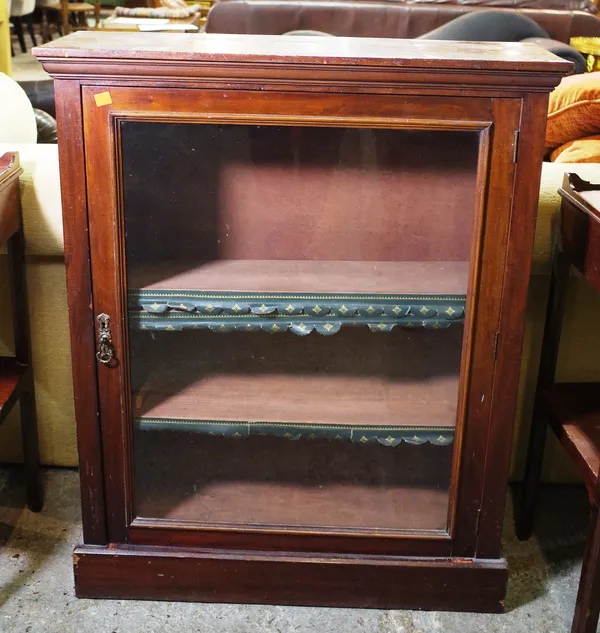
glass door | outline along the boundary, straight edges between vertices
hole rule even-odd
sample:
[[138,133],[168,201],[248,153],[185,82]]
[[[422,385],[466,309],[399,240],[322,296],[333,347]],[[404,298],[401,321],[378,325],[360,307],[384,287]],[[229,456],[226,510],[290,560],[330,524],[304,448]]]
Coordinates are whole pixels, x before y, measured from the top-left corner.
[[459,440],[468,316],[472,245],[480,204],[477,179],[482,150],[481,131],[194,122],[121,121],[119,130],[122,178],[122,204],[132,438],[132,518],[172,522],[186,527],[375,534],[435,533],[448,532],[454,455]]

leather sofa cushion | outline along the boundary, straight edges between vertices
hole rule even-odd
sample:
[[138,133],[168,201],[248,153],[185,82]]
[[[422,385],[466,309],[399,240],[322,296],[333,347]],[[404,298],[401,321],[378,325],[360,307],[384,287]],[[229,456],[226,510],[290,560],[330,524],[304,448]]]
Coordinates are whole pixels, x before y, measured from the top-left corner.
[[593,14],[597,13],[597,7],[592,0],[402,0],[408,4],[448,4],[470,6],[481,6],[498,8],[529,9],[549,9],[571,11],[586,11]]
[[[335,0],[220,0],[211,8],[206,25],[206,32],[213,33],[258,34],[281,34],[297,30],[316,30],[339,36],[405,38],[416,38],[464,14],[474,11],[490,10],[483,7],[443,4],[406,4],[388,0],[361,1]],[[537,22],[553,39],[568,43],[571,36],[600,36],[600,19],[588,12],[523,9],[518,12]],[[513,11],[510,9],[497,9],[501,11]]]
[[550,52],[567,60],[573,62],[574,66],[574,73],[578,74],[585,73],[586,69],[586,61],[583,55],[578,51],[572,47],[562,42],[545,38],[531,37],[521,41],[537,44]]

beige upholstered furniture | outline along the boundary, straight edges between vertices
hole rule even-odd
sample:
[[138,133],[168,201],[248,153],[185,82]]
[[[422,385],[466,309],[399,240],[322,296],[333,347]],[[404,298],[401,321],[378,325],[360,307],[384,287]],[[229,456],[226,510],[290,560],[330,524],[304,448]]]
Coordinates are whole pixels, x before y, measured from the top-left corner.
[[[57,149],[57,145],[15,144],[0,143],[0,153],[15,150],[19,152],[21,165],[24,170],[21,176],[21,193],[26,244],[33,364],[35,368],[36,392],[41,459],[43,463],[67,466],[76,465],[76,455],[70,348],[66,303],[65,272],[63,260],[62,224]],[[8,277],[7,258],[4,251],[0,251],[0,355],[11,353],[12,337]],[[4,451],[0,456],[0,460],[19,461],[19,419],[15,411],[1,428],[0,441]]]
[[[27,240],[28,266],[33,352],[33,362],[36,368],[36,386],[42,462],[46,464],[73,466],[77,463],[65,281],[57,150],[56,145],[10,145],[0,143],[0,153],[12,150],[19,151],[24,173],[21,177],[25,232]],[[512,471],[513,479],[521,477],[524,454],[530,421],[548,284],[550,253],[550,226],[561,204],[557,192],[565,171],[574,172],[589,180],[600,180],[600,164],[571,164],[545,163],[543,169],[538,222],[528,315]],[[595,323],[595,316],[600,310],[600,301],[595,293],[589,292],[582,280],[572,277],[569,296],[577,299],[578,310],[568,312],[564,329],[565,344],[559,362],[558,379],[568,381],[599,379],[597,357],[600,352],[600,333]],[[10,320],[7,308],[8,287],[6,257],[0,253],[0,354],[9,352],[7,345],[11,335]],[[545,480],[569,481],[575,477],[560,450],[551,445],[547,453]],[[20,457],[11,447],[18,447],[18,419],[8,421],[0,431],[0,461],[17,461]],[[590,306],[590,310],[581,310],[581,301]]]
[[35,117],[31,103],[22,87],[10,77],[0,72],[0,143],[35,143],[37,139],[37,130]]

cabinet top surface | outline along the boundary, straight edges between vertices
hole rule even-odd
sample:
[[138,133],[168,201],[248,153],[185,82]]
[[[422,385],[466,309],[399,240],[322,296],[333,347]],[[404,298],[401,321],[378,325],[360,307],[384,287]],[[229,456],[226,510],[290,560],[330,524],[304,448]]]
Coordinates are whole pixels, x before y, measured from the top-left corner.
[[569,63],[533,44],[513,43],[484,43],[443,41],[334,37],[206,34],[130,33],[81,31],[34,49],[34,54],[43,61],[49,58],[81,59],[88,58],[159,61],[263,63],[300,63],[345,66],[379,66],[424,69],[459,69],[566,73],[570,67]]

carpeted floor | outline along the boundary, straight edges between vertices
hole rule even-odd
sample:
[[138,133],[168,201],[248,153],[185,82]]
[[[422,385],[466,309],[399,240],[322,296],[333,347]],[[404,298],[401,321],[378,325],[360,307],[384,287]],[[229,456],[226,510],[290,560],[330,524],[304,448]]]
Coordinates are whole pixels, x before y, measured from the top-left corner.
[[80,534],[78,477],[74,471],[50,470],[45,474],[46,502],[44,511],[38,516],[24,509],[23,489],[14,470],[0,470],[0,604],[0,632],[39,633],[171,633],[213,633],[467,633],[484,631],[488,633],[567,633],[570,629],[579,577],[588,510],[584,488],[552,486],[544,489],[535,538],[526,543],[520,543],[513,534],[511,504],[509,500],[505,532],[505,551],[511,570],[505,615],[498,615],[237,605],[81,600],[74,598],[72,586],[71,552]]

